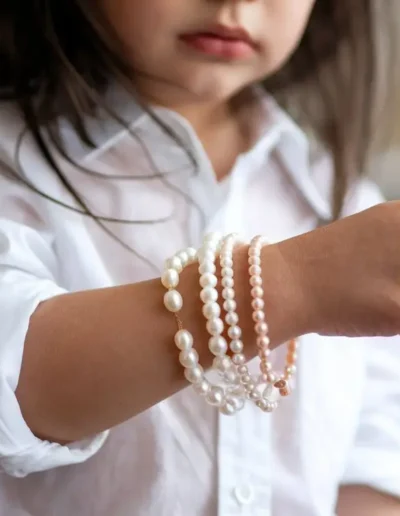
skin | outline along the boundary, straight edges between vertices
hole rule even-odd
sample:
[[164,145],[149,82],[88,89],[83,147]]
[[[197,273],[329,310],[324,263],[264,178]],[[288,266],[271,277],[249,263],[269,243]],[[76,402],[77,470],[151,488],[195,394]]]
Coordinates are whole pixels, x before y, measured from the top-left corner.
[[[237,95],[249,85],[267,76],[280,67],[295,49],[308,20],[315,0],[240,0],[223,1],[219,0],[154,0],[147,2],[136,0],[101,0],[104,12],[122,41],[135,72],[135,87],[146,101],[173,109],[187,118],[195,129],[213,164],[217,176],[221,178],[228,173],[238,154],[246,149],[250,143],[239,117],[240,103],[235,102]],[[229,27],[241,27],[247,31],[257,47],[253,55],[247,59],[233,60],[220,59],[202,54],[188,47],[179,39],[183,34],[206,31],[216,24],[222,24]],[[232,151],[221,156],[220,149],[222,143]]]
[[[37,435],[61,442],[75,440],[118,424],[159,402],[185,386],[171,343],[175,329],[174,319],[162,307],[163,291],[158,280],[138,284],[61,296],[43,303],[32,317],[27,337],[22,369],[17,394],[25,418]],[[314,4],[312,0],[162,0],[101,0],[101,7],[120,38],[135,70],[135,87],[144,100],[176,110],[191,122],[210,157],[218,177],[224,176],[239,153],[251,143],[243,128],[241,96],[246,87],[279,68],[296,48]],[[314,331],[329,335],[392,335],[400,333],[400,251],[396,236],[400,230],[400,205],[392,203],[336,223],[328,227],[267,248],[263,252],[264,280],[273,348],[291,337]],[[187,48],[180,40],[181,34],[206,30],[215,23],[244,27],[254,39],[256,51],[249,59],[240,60],[215,59]],[[341,491],[338,506],[338,515],[392,516],[400,510],[398,501],[354,485]],[[185,325],[193,332],[203,365],[210,366],[200,306],[196,301],[198,279],[196,267],[189,267],[183,275],[180,289],[186,302],[182,315]],[[247,282],[246,248],[236,252],[237,298],[249,357],[256,355],[251,338],[251,320]],[[233,152],[222,161],[217,150],[221,139]],[[164,364],[162,370],[155,366],[154,355]],[[289,312],[295,315],[288,320],[284,315]],[[53,344],[56,335],[57,349]]]

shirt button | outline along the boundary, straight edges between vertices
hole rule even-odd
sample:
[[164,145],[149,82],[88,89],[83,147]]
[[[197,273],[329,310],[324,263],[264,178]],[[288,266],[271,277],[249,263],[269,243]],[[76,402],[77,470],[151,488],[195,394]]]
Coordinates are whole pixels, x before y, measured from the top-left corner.
[[234,495],[237,501],[242,505],[249,505],[254,501],[255,495],[254,489],[251,485],[247,484],[243,484],[234,488]]

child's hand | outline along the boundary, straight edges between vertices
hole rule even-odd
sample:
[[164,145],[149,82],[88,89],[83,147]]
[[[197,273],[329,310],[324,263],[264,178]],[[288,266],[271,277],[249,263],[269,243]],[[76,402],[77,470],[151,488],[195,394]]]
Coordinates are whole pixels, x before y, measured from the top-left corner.
[[277,245],[292,278],[297,283],[300,301],[298,309],[304,313],[302,332],[316,332],[327,335],[364,336],[387,336],[400,334],[400,201],[383,204],[351,217],[346,218],[328,226]]

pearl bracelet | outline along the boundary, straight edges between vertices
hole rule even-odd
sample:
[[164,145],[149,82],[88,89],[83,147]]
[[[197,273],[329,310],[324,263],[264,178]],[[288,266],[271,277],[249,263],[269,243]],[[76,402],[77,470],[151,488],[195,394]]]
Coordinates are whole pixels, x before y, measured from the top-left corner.
[[[288,344],[288,351],[286,361],[285,372],[281,374],[274,373],[270,357],[271,352],[269,348],[270,342],[268,335],[268,326],[265,320],[264,303],[263,299],[264,293],[263,288],[261,262],[261,251],[263,246],[268,245],[262,236],[257,236],[252,241],[249,248],[249,269],[251,292],[252,297],[253,319],[255,323],[255,332],[257,336],[257,341],[258,353],[260,360],[260,369],[262,378],[268,386],[272,386],[279,390],[280,396],[285,397],[291,393],[290,380],[295,373],[296,369],[295,364],[297,356],[296,352],[298,345],[296,340],[292,339]],[[270,408],[274,410],[276,405]]]
[[[164,304],[168,311],[174,314],[177,321],[178,329],[174,339],[177,347],[180,351],[179,360],[184,369],[185,378],[192,384],[196,392],[205,398],[206,402],[219,409],[222,414],[231,415],[242,409],[247,399],[252,400],[263,412],[272,412],[277,408],[278,404],[274,395],[277,389],[282,397],[289,395],[291,390],[289,381],[295,372],[297,344],[295,340],[289,342],[285,373],[278,375],[273,372],[270,357],[268,326],[265,319],[261,270],[261,249],[266,244],[262,236],[253,239],[249,248],[249,268],[252,303],[261,373],[259,376],[250,374],[243,352],[243,345],[236,306],[234,285],[233,252],[234,246],[239,243],[237,235],[233,234],[222,239],[218,234],[206,235],[202,248],[197,252],[192,248],[179,252],[166,262],[166,268],[161,279],[163,285],[167,290],[164,296]],[[212,367],[218,374],[221,382],[214,384],[208,380],[204,371],[199,362],[199,356],[194,347],[192,334],[184,328],[178,314],[183,305],[183,299],[177,288],[179,284],[179,276],[185,267],[197,261],[199,262],[199,281],[201,288],[200,297],[203,303],[203,314],[206,320],[206,327],[209,334],[209,350],[215,356]],[[221,268],[221,283],[225,321],[228,327],[229,347],[233,355],[231,359],[227,354],[228,343],[224,337],[224,322],[221,318],[221,308],[218,302],[218,281],[215,264],[218,254]]]
[[[235,386],[213,385],[205,376],[204,370],[198,362],[199,356],[193,346],[193,336],[188,330],[184,329],[178,314],[183,305],[182,297],[176,289],[179,283],[179,274],[189,263],[193,263],[199,257],[192,252],[183,251],[193,258],[186,263],[182,263],[179,253],[166,262],[167,269],[162,276],[162,283],[168,290],[164,297],[164,306],[175,315],[178,325],[178,331],[175,335],[175,343],[180,351],[179,361],[184,368],[184,373],[187,380],[192,383],[197,393],[205,397],[206,402],[213,406],[217,407],[222,414],[231,415],[242,409],[244,405],[244,396]],[[202,276],[199,281],[203,287],[201,297],[205,305],[216,302],[218,298],[214,292],[215,287],[210,286],[216,282],[209,275],[215,275],[215,254],[219,248],[214,234],[205,238],[205,246],[198,252],[201,256],[199,269]],[[224,375],[232,370],[233,365],[230,358],[222,353],[221,348],[221,355],[216,356],[213,366]],[[219,335],[218,330],[222,327],[219,322],[215,323],[217,308],[210,309],[210,311],[204,310],[213,322],[207,326],[214,333],[210,340]]]

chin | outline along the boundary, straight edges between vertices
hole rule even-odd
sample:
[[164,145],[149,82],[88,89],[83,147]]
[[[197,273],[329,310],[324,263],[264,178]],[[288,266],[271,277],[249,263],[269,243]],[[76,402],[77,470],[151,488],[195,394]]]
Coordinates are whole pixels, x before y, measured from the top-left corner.
[[245,81],[241,78],[240,80],[234,77],[230,78],[228,73],[219,75],[214,75],[210,74],[206,76],[191,76],[190,79],[185,81],[185,88],[192,96],[197,98],[202,101],[211,102],[223,102],[233,97],[256,80],[251,80]]

